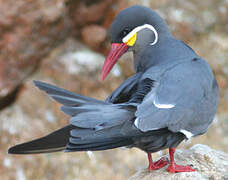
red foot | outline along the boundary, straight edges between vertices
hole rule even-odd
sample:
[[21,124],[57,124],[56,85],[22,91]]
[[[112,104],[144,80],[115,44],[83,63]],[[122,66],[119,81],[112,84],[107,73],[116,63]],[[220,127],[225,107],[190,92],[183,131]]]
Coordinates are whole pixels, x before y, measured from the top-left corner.
[[167,167],[167,171],[171,173],[182,172],[192,172],[196,170],[194,169],[193,169],[189,166],[187,166],[177,165],[174,160],[174,158],[175,148],[169,148],[170,160],[170,164],[168,168]]
[[151,171],[159,169],[167,165],[168,164],[168,160],[167,159],[163,157],[162,159],[161,157],[161,159],[157,161],[152,164],[153,163],[149,164],[148,170],[149,168],[149,171]]
[[166,170],[171,173],[182,172],[190,172],[197,171],[189,166],[186,166],[178,165],[174,163],[175,164],[170,164],[168,168]]

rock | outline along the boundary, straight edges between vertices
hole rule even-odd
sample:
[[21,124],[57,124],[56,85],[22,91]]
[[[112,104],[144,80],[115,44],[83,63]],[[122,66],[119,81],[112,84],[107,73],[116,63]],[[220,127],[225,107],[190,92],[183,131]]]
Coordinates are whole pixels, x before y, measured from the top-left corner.
[[73,10],[72,13],[75,23],[77,26],[81,26],[85,25],[89,23],[94,23],[102,20],[107,10],[111,8],[109,7],[112,6],[113,2],[111,1],[101,1],[101,0],[98,2],[96,1],[88,3],[83,2],[77,3],[76,1],[76,9]]
[[181,179],[188,180],[220,180],[224,179],[224,180],[228,178],[228,154],[213,149],[208,146],[200,144],[196,144],[188,150],[177,150],[175,155],[175,159],[178,165],[179,164],[187,165],[191,165],[198,171],[192,172],[185,172],[172,174],[167,172],[166,170],[167,166],[159,170],[153,172],[149,172],[147,169],[140,171],[130,178],[129,180],[168,180],[166,179],[175,180],[183,180]]
[[32,1],[28,3],[24,0],[15,1],[13,0],[8,0],[6,1],[0,1],[0,72],[0,99],[14,90],[27,77],[35,70],[43,57],[45,56],[65,38],[70,28],[70,24],[66,17],[66,13],[65,0],[51,1],[47,0],[39,1]]
[[68,36],[82,34],[82,38],[84,42],[94,49],[98,50],[100,47],[100,52],[106,53],[107,49],[104,42],[107,35],[106,31],[117,12],[118,8],[113,8],[114,4],[118,7],[119,0],[106,1],[96,0],[77,1],[65,0],[51,1],[47,0],[27,2],[26,0],[20,0],[16,1],[12,0],[7,0],[5,1],[0,1],[0,82],[0,101],[3,101],[3,98],[11,93],[30,75],[38,68],[42,59],[49,54],[49,52],[65,40]]
[[[92,50],[87,46],[79,41],[76,40],[71,38],[68,38],[65,42],[54,51],[45,59],[44,63],[42,63],[43,68],[51,68],[49,69],[55,68],[55,71],[58,65],[61,70],[61,71],[71,75],[78,76],[83,76],[82,74],[86,75],[93,74],[100,75],[101,70],[103,64],[105,60],[105,56]],[[115,76],[119,76],[121,72],[120,71],[118,64],[113,68],[113,69],[110,74]],[[47,67],[47,65],[48,64],[51,66]]]
[[82,30],[82,38],[84,42],[92,48],[94,49],[98,49],[101,44],[102,43],[104,42],[107,36],[107,32],[106,29],[101,26],[95,25],[87,25],[89,26],[85,26]]
[[[75,27],[79,28],[89,24],[96,24],[105,25],[106,27],[110,25],[115,16],[121,9],[126,8],[129,3],[127,2],[129,1],[113,0],[106,1],[100,0],[96,0],[78,1],[74,1],[72,0],[68,2],[70,16],[75,26]],[[107,21],[108,18],[108,23]]]

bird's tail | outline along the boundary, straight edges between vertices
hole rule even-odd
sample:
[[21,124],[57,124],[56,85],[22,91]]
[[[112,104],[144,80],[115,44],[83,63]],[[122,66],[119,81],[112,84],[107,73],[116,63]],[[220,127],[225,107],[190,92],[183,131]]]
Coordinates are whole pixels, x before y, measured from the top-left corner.
[[[68,152],[75,151],[94,151],[111,149],[119,147],[126,146],[132,144],[132,140],[127,138],[117,137],[106,137],[105,134],[108,134],[118,131],[118,127],[116,127],[116,130],[110,129],[109,132],[101,132],[105,135],[101,138],[94,137],[94,130],[88,129],[82,129],[75,127],[71,125],[68,125],[46,136],[24,143],[13,146],[8,151],[9,154],[33,154],[48,153],[62,151]],[[85,136],[86,139],[72,136],[70,134],[74,135],[78,135]]]
[[55,152],[60,151],[65,149],[68,142],[69,142],[70,132],[70,130],[74,127],[70,125],[68,125],[44,137],[31,141],[24,143],[11,147],[8,151],[8,153],[13,154],[33,154],[42,153]]
[[35,85],[50,95],[50,96],[63,105],[61,109],[67,114],[73,116],[70,120],[70,125],[60,129],[44,137],[28,142],[11,147],[8,152],[12,154],[28,154],[43,153],[54,152],[63,150],[68,151],[84,151],[89,150],[94,151],[99,150],[103,150],[115,148],[132,144],[131,139],[132,138],[128,138],[122,130],[126,123],[133,123],[130,121],[125,121],[133,118],[134,114],[130,107],[125,106],[121,105],[116,105],[105,102],[88,97],[82,96],[57,87],[52,85],[37,81],[34,81]]

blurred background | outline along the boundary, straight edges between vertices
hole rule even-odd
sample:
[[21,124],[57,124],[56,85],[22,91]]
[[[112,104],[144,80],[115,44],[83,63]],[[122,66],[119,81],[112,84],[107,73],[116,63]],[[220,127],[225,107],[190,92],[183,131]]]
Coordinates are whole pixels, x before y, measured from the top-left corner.
[[[138,170],[147,167],[146,154],[140,150],[134,149],[127,150],[119,149],[101,152],[61,153],[19,156],[7,154],[7,149],[12,145],[42,136],[67,124],[70,117],[65,115],[59,110],[60,106],[49,98],[45,94],[34,87],[32,80],[42,80],[81,94],[101,99],[105,99],[121,82],[133,73],[131,55],[124,55],[105,82],[101,84],[100,77],[101,68],[110,46],[109,37],[109,27],[116,14],[122,9],[134,4],[141,4],[155,9],[167,22],[174,36],[190,45],[198,54],[206,59],[212,67],[220,87],[220,102],[217,115],[207,134],[181,144],[180,148],[187,148],[196,143],[202,143],[218,150],[228,152],[228,0],[190,0],[186,1],[176,0],[161,0],[157,1],[147,0],[64,0],[41,0],[37,1],[27,0],[0,0],[0,148],[0,179],[19,180],[63,179],[70,180],[113,179],[119,180],[126,179],[132,175]],[[154,158],[159,157],[162,153],[155,153]]]

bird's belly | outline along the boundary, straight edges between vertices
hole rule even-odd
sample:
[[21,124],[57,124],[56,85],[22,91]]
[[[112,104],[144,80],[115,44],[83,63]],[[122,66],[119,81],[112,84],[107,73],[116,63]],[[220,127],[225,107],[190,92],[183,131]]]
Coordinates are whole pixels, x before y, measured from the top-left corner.
[[186,137],[181,133],[180,132],[174,133],[165,128],[166,129],[163,129],[152,131],[147,132],[144,136],[138,137],[133,139],[134,143],[132,147],[136,147],[144,151],[153,153],[154,152],[160,151],[160,150],[172,147],[175,147],[179,145]]

